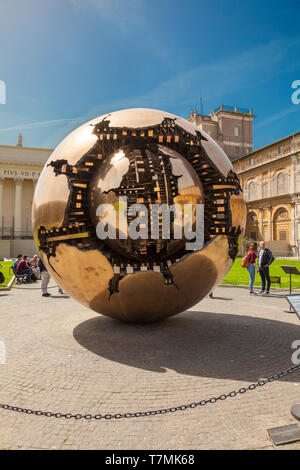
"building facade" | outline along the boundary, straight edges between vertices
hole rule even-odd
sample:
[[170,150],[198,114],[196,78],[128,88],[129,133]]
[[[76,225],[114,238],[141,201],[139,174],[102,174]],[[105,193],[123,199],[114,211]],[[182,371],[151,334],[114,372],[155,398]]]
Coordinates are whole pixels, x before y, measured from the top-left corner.
[[279,256],[300,255],[300,132],[293,134],[259,149],[234,161],[233,165],[239,177],[247,205],[247,224],[245,237],[254,240],[266,240],[269,247]]
[[210,114],[208,115],[199,114],[197,110],[191,110],[188,119],[192,122],[201,127],[220,145],[231,160],[233,161],[240,157],[248,154],[253,151],[253,120],[254,116],[251,108],[247,109],[236,107],[221,105]]
[[17,146],[0,146],[0,258],[12,256],[16,255],[19,249],[22,253],[28,247],[27,253],[32,254],[35,249],[33,242],[31,223],[31,209],[34,189],[40,173],[52,150],[53,149],[46,149],[23,147],[20,136]]

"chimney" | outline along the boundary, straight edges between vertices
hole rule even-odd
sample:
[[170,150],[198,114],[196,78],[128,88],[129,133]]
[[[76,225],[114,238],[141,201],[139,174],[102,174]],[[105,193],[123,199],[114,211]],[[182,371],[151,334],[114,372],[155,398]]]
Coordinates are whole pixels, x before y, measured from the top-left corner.
[[17,146],[20,147],[22,147],[22,135],[23,134],[19,133]]

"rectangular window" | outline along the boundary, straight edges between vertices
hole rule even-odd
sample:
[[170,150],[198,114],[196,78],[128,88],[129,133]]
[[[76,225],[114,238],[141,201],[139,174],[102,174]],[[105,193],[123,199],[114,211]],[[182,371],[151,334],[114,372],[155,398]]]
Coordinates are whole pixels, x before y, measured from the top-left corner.
[[283,152],[283,147],[281,144],[278,148],[278,154],[282,154]]
[[279,231],[279,238],[280,240],[284,240],[288,239],[286,237],[286,231]]
[[239,136],[239,128],[240,127],[236,126],[234,128],[234,136]]
[[254,159],[252,158],[251,157],[249,162],[251,167],[252,166],[254,165]]

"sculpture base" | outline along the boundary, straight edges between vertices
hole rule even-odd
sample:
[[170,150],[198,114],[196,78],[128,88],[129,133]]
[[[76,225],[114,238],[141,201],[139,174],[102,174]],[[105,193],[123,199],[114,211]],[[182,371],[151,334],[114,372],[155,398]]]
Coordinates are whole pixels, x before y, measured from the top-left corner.
[[300,404],[298,404],[294,405],[291,409],[291,413],[294,418],[300,421]]

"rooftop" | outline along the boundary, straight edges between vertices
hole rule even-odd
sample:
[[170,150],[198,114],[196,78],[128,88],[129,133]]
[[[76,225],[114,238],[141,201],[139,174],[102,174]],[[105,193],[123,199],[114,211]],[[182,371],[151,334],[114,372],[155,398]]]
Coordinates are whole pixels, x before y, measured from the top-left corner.
[[291,134],[275,141],[271,142],[271,143],[261,147],[248,154],[246,154],[240,157],[233,159],[233,161],[236,161],[251,157],[252,156],[260,152],[261,151],[278,144],[290,138],[292,138],[298,135],[300,136],[300,131],[297,132],[292,134]]

